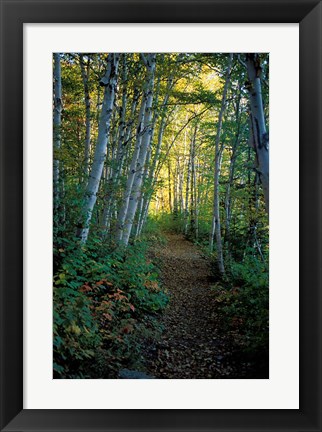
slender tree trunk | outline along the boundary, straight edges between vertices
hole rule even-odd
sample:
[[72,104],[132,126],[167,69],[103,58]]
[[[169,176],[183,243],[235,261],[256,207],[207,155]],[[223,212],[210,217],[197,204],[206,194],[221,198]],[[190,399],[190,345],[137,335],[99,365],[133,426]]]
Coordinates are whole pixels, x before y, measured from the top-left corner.
[[139,199],[137,215],[137,222],[135,232],[135,238],[137,238],[140,234],[144,220],[143,222],[144,214],[144,206],[146,199],[147,191],[145,190],[147,185],[149,163],[151,154],[151,150],[149,150],[147,155],[145,165],[142,183],[141,192]]
[[169,206],[169,210],[172,215],[173,212],[172,199],[172,195],[171,178],[171,168],[170,159],[168,159],[167,167],[168,171],[168,196]]
[[115,237],[116,242],[120,243],[122,240],[124,230],[124,226],[128,209],[129,203],[134,181],[135,176],[136,172],[136,168],[140,150],[144,128],[144,120],[145,112],[147,101],[147,96],[146,92],[144,92],[141,103],[139,115],[135,147],[134,150],[129,171],[125,190],[120,211],[118,217],[117,225],[117,229]]
[[122,239],[122,244],[127,247],[131,232],[142,188],[145,164],[151,141],[151,138],[153,134],[152,113],[153,94],[156,59],[156,54],[149,54],[145,57],[143,54],[142,57],[147,69],[148,81],[147,90],[146,88],[147,100],[144,118],[144,133],[142,139],[140,151],[136,166],[134,182],[129,202],[128,211],[126,217]]
[[[117,183],[118,178],[121,170],[124,156],[124,151],[126,143],[125,141],[127,132],[127,130],[131,131],[131,130],[126,123],[127,96],[127,69],[126,54],[122,54],[123,58],[123,74],[122,79],[123,83],[122,104],[120,108],[120,118],[118,132],[117,143],[117,149],[115,159],[115,163],[113,169],[113,177],[114,183]],[[135,91],[131,111],[131,117],[134,116],[137,103],[138,99],[138,93],[139,92]],[[130,118],[129,122],[133,122],[132,118]]]
[[174,172],[173,181],[173,216],[175,220],[178,216],[178,159],[177,159],[175,168]]
[[95,150],[94,158],[86,190],[82,212],[84,219],[83,227],[78,231],[78,236],[83,244],[87,241],[93,210],[97,198],[97,194],[101,179],[105,160],[109,135],[110,129],[110,125],[114,103],[119,61],[119,54],[110,53],[108,56],[107,65],[107,70],[105,75],[101,80],[101,85],[105,87],[103,105],[100,118],[97,142]]
[[144,197],[143,212],[142,218],[139,229],[138,235],[140,235],[144,224],[145,224],[148,215],[149,207],[157,179],[156,174],[155,176],[157,163],[160,155],[163,138],[165,127],[165,113],[163,113],[160,124],[158,134],[158,139],[157,144],[154,155],[152,159],[152,164],[150,168],[147,183],[148,190]]
[[132,139],[131,136],[133,133],[133,126],[135,121],[136,115],[136,111],[139,100],[140,92],[135,88],[131,107],[130,116],[127,122],[124,136],[120,150],[117,157],[117,165],[118,169],[116,173],[117,181],[122,173],[123,173],[124,169],[124,162],[128,157],[129,149],[131,146]]
[[191,237],[195,239],[196,237],[196,212],[195,205],[196,207],[195,196],[195,144],[198,126],[196,125],[194,129],[193,135],[191,141],[190,153],[191,157],[191,167],[190,190],[190,233]]
[[235,170],[235,165],[237,157],[237,149],[239,144],[240,136],[240,128],[241,124],[240,111],[240,105],[241,93],[239,93],[237,100],[235,113],[236,119],[237,128],[233,145],[232,146],[232,152],[230,160],[229,171],[229,177],[225,197],[225,243],[227,243],[227,249],[229,250],[230,233],[231,211],[231,190],[233,183],[234,176]]
[[247,54],[247,56],[248,88],[250,100],[253,141],[259,167],[259,172],[264,194],[265,204],[267,213],[269,213],[269,137],[266,128],[261,86],[261,67],[258,54]]
[[135,238],[139,237],[140,234],[142,229],[144,212],[144,197],[143,194],[140,198],[138,208],[137,226],[136,227]]
[[[171,90],[173,86],[174,81],[175,69],[170,75],[167,82],[167,86],[165,95],[160,109],[155,116],[153,122],[154,127],[160,114],[161,118],[158,134],[158,139],[156,147],[155,152],[152,159],[152,164],[150,168],[148,177],[147,182],[148,191],[144,197],[144,201],[142,215],[139,228],[138,234],[139,236],[145,223],[147,218],[150,204],[157,179],[156,170],[157,164],[159,160],[163,139],[163,135],[166,127],[166,119],[167,105],[170,95]],[[158,81],[158,86],[160,83]]]
[[198,188],[198,182],[197,175],[199,170],[199,166],[198,159],[196,161],[194,173],[194,185],[195,205],[195,237],[198,242],[199,236],[199,214],[200,196],[200,188]]
[[180,214],[183,213],[184,209],[183,196],[183,173],[184,167],[181,169],[180,165],[179,167],[179,171],[178,188],[178,192],[179,208]]
[[169,94],[167,94],[163,102],[163,108],[161,120],[158,133],[158,139],[156,147],[155,152],[152,159],[152,164],[150,168],[148,177],[147,182],[148,192],[145,194],[143,215],[140,228],[139,233],[140,234],[145,223],[148,215],[149,207],[157,180],[156,169],[158,160],[159,160],[163,139],[163,135],[166,127],[165,108],[168,98]]
[[85,136],[84,155],[84,174],[86,179],[89,173],[89,160],[90,156],[91,136],[91,104],[89,88],[89,83],[90,60],[88,56],[86,68],[85,66],[83,54],[80,54],[79,57],[82,78],[84,89],[85,100],[86,120],[86,126],[85,124],[86,130]]
[[191,167],[191,176],[190,195],[190,234],[191,238],[195,238],[195,214],[194,205],[195,207],[194,198],[194,179],[195,175],[194,170],[194,159],[192,156]]
[[226,108],[226,104],[228,88],[230,80],[230,73],[232,65],[233,58],[233,54],[230,54],[229,60],[227,68],[226,73],[225,83],[223,92],[220,112],[219,114],[217,131],[215,143],[215,159],[214,182],[214,204],[212,225],[210,241],[210,249],[212,252],[213,248],[214,234],[216,234],[217,257],[218,267],[220,274],[223,275],[225,274],[224,262],[223,257],[223,251],[221,233],[220,211],[219,200],[219,184],[221,161],[222,153],[223,149],[220,145],[220,140],[224,113]]
[[[188,162],[187,171],[186,187],[185,196],[185,221],[184,234],[186,235],[188,234],[189,220],[189,189],[190,185],[191,169],[191,145],[190,147],[189,158]],[[185,140],[186,138],[186,133],[185,135]]]
[[230,232],[231,210],[231,188],[233,184],[234,173],[235,169],[236,155],[236,148],[234,148],[231,156],[229,168],[229,176],[225,197],[225,211],[226,215],[225,222],[225,242],[229,243],[230,237]]
[[[104,239],[108,230],[109,230],[111,226],[110,219],[113,214],[113,209],[115,206],[115,200],[119,183],[119,179],[121,172],[124,157],[125,143],[125,137],[127,130],[126,116],[127,100],[127,69],[126,54],[120,54],[120,61],[122,60],[122,83],[123,87],[122,98],[122,104],[119,111],[119,121],[118,128],[115,128],[115,141],[114,150],[112,156],[112,161],[107,186],[107,190],[104,208],[104,213],[102,225],[102,238]],[[137,97],[138,92],[135,92],[131,113],[131,117],[130,122],[133,123],[132,115],[134,118],[138,95]]]
[[54,92],[53,115],[53,145],[54,149],[53,172],[53,194],[54,208],[56,212],[58,210],[60,197],[59,190],[59,182],[60,174],[59,157],[57,153],[61,147],[61,128],[62,106],[62,95],[61,72],[60,53],[54,53],[54,71],[53,75],[54,81]]

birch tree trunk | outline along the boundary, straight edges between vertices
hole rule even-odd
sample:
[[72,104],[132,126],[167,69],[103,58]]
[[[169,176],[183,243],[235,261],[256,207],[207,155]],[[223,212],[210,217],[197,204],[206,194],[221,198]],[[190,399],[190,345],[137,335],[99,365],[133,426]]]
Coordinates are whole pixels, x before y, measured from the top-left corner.
[[[137,235],[139,236],[145,223],[147,219],[150,204],[157,179],[156,170],[157,164],[159,160],[163,139],[163,135],[166,127],[166,115],[167,105],[170,95],[171,90],[173,86],[174,80],[174,71],[169,77],[167,82],[167,86],[166,93],[163,100],[160,112],[161,112],[161,119],[158,132],[158,138],[156,147],[149,173],[147,181],[148,187],[148,191],[145,195],[141,219],[139,223],[139,226]],[[157,118],[154,118],[153,123],[153,127],[156,124]]]
[[85,67],[83,54],[79,54],[79,59],[83,84],[84,88],[85,101],[86,119],[86,126],[85,124],[86,130],[85,136],[84,153],[84,171],[85,179],[87,178],[89,171],[89,164],[91,140],[91,104],[88,81],[89,81],[90,60],[88,57],[86,68]]
[[177,157],[176,164],[176,165],[174,169],[173,182],[173,217],[175,220],[178,216],[178,159]]
[[168,177],[168,196],[169,206],[169,210],[171,214],[173,213],[172,198],[172,194],[171,177],[171,169],[170,158],[167,163]]
[[131,127],[128,127],[130,122],[132,125],[138,98],[138,92],[135,91],[132,106],[130,119],[128,125],[126,122],[127,96],[128,98],[127,89],[127,67],[126,54],[120,54],[120,60],[122,56],[122,83],[123,87],[122,98],[122,104],[119,111],[119,124],[115,132],[115,142],[117,142],[117,146],[115,145],[114,153],[108,180],[107,196],[105,200],[104,211],[102,225],[102,237],[105,238],[110,225],[110,218],[113,212],[113,207],[115,207],[115,200],[119,183],[119,178],[121,173],[125,150],[126,141],[125,143],[127,130],[131,131]]
[[[124,130],[119,137],[119,144],[116,157],[116,168],[113,177],[113,189],[115,193],[120,183],[120,177],[123,173],[124,169],[124,162],[127,158],[132,140],[131,136],[135,117],[136,110],[139,100],[140,92],[135,88],[132,102],[130,114],[129,118],[125,125]],[[126,106],[124,106],[124,110],[122,107],[122,116],[126,110]],[[129,167],[125,167],[125,171],[127,171]],[[124,96],[123,99],[122,105],[124,102]],[[141,123],[143,125],[143,119]],[[144,113],[144,107],[143,110]]]
[[[189,189],[190,185],[191,167],[191,147],[190,149],[188,162],[187,171],[186,185],[185,198],[185,219],[184,234],[186,235],[188,234],[189,218]],[[186,132],[185,134],[185,141],[186,139]]]
[[146,91],[147,99],[144,117],[144,131],[141,144],[140,151],[135,171],[135,176],[132,190],[129,201],[128,209],[125,222],[122,239],[122,244],[127,247],[135,216],[142,187],[145,164],[150,145],[153,132],[152,115],[153,92],[156,61],[156,54],[148,54],[146,57],[142,55],[143,60],[146,66],[148,79]]
[[247,54],[246,58],[247,62],[248,82],[248,87],[251,111],[251,121],[254,147],[257,157],[259,168],[260,179],[262,184],[264,195],[266,211],[269,213],[269,136],[266,129],[264,110],[262,97],[261,82],[261,70],[262,70],[258,54]]
[[230,232],[231,210],[231,188],[233,184],[234,171],[235,171],[236,156],[237,146],[233,148],[232,154],[230,159],[229,174],[229,178],[226,191],[225,198],[225,212],[226,216],[225,221],[225,242],[229,243],[230,237]]
[[59,181],[60,173],[59,158],[56,153],[61,147],[61,127],[62,105],[62,95],[61,72],[60,53],[54,53],[54,71],[53,75],[54,81],[53,121],[53,142],[54,150],[53,173],[53,194],[54,208],[56,212],[58,210],[60,197],[59,190]]
[[230,54],[228,65],[226,71],[225,83],[222,98],[221,106],[219,114],[216,138],[215,143],[215,159],[214,182],[214,203],[212,225],[210,240],[210,250],[213,251],[214,234],[216,234],[217,257],[218,267],[220,274],[223,275],[225,274],[224,262],[223,257],[223,251],[221,233],[220,208],[219,203],[219,182],[221,162],[222,152],[222,148],[220,145],[220,140],[224,113],[226,108],[226,104],[228,88],[230,80],[230,73],[232,65],[233,55],[234,54]]
[[156,148],[151,167],[150,167],[148,179],[147,181],[148,185],[148,191],[145,198],[143,206],[143,212],[139,228],[138,235],[140,235],[143,227],[147,219],[150,204],[157,179],[156,172],[156,168],[158,160],[159,160],[165,127],[165,113],[163,113],[160,124],[158,134],[158,139]]
[[190,234],[192,238],[196,238],[196,212],[195,205],[196,207],[195,186],[195,178],[196,180],[195,173],[195,144],[197,132],[197,124],[194,129],[193,135],[191,140],[190,155],[191,160],[190,169],[191,169],[190,176]]
[[194,185],[195,205],[195,238],[198,242],[199,236],[199,214],[200,196],[200,189],[198,188],[197,175],[197,174],[199,170],[199,166],[198,159],[196,161],[194,172]]
[[240,136],[241,119],[240,110],[240,102],[241,98],[240,85],[239,87],[239,93],[237,97],[235,114],[237,129],[235,135],[234,141],[232,147],[232,151],[230,159],[229,172],[229,178],[226,191],[225,198],[225,241],[227,244],[227,248],[229,251],[230,233],[231,211],[232,210],[231,205],[231,190],[233,183],[234,176],[235,170],[235,165],[237,157],[237,149],[239,144]]
[[84,219],[83,227],[78,231],[78,236],[83,244],[87,241],[93,210],[97,198],[97,194],[101,179],[105,160],[110,129],[110,125],[114,103],[119,61],[119,54],[110,53],[108,56],[107,65],[107,70],[105,75],[100,82],[105,88],[102,110],[101,112],[99,126],[97,142],[92,166],[86,190],[82,212]]
[[118,214],[117,229],[115,239],[117,243],[121,243],[123,235],[125,222],[134,181],[135,176],[136,172],[136,168],[140,150],[144,128],[144,122],[145,110],[147,102],[147,94],[148,93],[144,92],[141,103],[138,121],[136,140],[134,151],[132,158],[127,180],[126,186],[119,215]]

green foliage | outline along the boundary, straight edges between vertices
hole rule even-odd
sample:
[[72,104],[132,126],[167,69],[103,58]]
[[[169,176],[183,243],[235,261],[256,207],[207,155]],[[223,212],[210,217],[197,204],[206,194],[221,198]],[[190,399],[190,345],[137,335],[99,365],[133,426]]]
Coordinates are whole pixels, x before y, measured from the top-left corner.
[[154,215],[150,215],[148,222],[148,226],[146,228],[148,231],[155,230],[159,233],[160,237],[162,232],[182,232],[184,225],[184,218],[183,214],[179,213],[175,215],[172,213],[165,212],[159,213]]
[[56,277],[56,282],[60,284],[54,287],[53,304],[54,308],[53,319],[53,331],[54,337],[53,341],[54,353],[54,378],[67,378],[86,377],[87,373],[86,360],[91,359],[95,356],[95,352],[101,346],[101,339],[99,334],[97,325],[91,313],[89,301],[84,294],[76,290],[73,285],[66,280],[64,272]]
[[148,243],[138,242],[124,250],[112,250],[111,246],[101,243],[101,239],[92,238],[86,245],[81,247],[75,238],[71,241],[59,239],[60,248],[55,247],[54,304],[54,376],[58,378],[93,378],[98,377],[115,378],[120,368],[138,360],[140,353],[139,347],[142,340],[138,337],[138,333],[142,334],[142,329],[158,332],[154,326],[155,316],[164,309],[169,299],[158,284],[158,271],[147,257]]
[[259,355],[265,357],[268,350],[269,324],[269,300],[268,277],[267,265],[252,255],[247,255],[241,263],[231,262],[228,278],[229,282],[224,287],[218,284],[213,288],[218,306],[226,318],[224,325],[226,331],[238,332],[241,338],[242,350],[255,356]]
[[138,242],[134,245],[126,250],[123,257],[122,264],[119,269],[115,283],[126,288],[127,292],[131,295],[131,299],[140,314],[145,312],[150,313],[160,312],[166,306],[168,299],[165,293],[161,289],[158,282],[158,274],[152,261],[146,259],[145,257],[147,253],[147,244],[143,242]]
[[161,227],[157,217],[150,215],[148,217],[143,229],[141,237],[142,240],[156,244],[166,245],[166,239],[164,235],[164,232]]

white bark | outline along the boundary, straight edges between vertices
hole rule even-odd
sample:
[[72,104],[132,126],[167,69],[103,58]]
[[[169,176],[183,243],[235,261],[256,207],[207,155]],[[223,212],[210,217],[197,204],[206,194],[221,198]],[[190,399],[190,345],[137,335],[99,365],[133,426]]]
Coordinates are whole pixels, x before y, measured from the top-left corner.
[[[232,146],[232,151],[230,159],[229,172],[229,178],[225,195],[225,242],[229,243],[230,239],[230,232],[231,210],[232,210],[231,205],[231,188],[233,184],[234,175],[235,169],[235,165],[237,157],[237,150],[239,143],[241,131],[240,132],[241,120],[240,107],[241,93],[239,92],[237,98],[235,114],[237,128],[233,145]],[[238,90],[240,91],[240,86]]]
[[138,122],[136,141],[134,150],[129,171],[125,190],[120,211],[118,217],[117,225],[117,229],[115,239],[117,243],[121,242],[123,237],[124,225],[127,213],[131,194],[135,176],[136,172],[136,167],[140,151],[140,150],[144,128],[144,119],[147,99],[147,95],[148,94],[144,93],[142,98],[139,115]]
[[100,82],[105,88],[102,110],[101,112],[99,126],[97,142],[95,150],[94,158],[86,190],[82,214],[84,218],[84,224],[78,235],[82,243],[86,243],[88,236],[90,223],[94,206],[97,198],[97,194],[101,179],[106,155],[111,119],[115,96],[115,91],[117,80],[117,76],[119,60],[119,54],[110,53],[108,56],[107,65],[107,70],[105,75]]
[[224,276],[225,270],[224,265],[221,232],[220,210],[219,201],[219,180],[220,174],[222,153],[223,149],[220,145],[220,140],[224,114],[226,107],[227,95],[230,78],[231,67],[232,67],[233,54],[230,54],[230,56],[226,72],[225,83],[223,91],[221,106],[218,119],[218,123],[215,144],[215,159],[214,182],[214,201],[213,216],[210,240],[210,250],[213,250],[214,235],[216,234],[217,258],[219,273]]
[[86,130],[85,136],[84,151],[84,169],[85,179],[88,175],[89,171],[89,164],[91,140],[91,104],[88,80],[89,82],[89,71],[90,61],[88,57],[87,62],[86,69],[85,67],[83,54],[79,54],[79,59],[83,84],[84,88],[85,101],[86,119],[86,126],[85,124]]
[[[126,122],[127,94],[127,69],[126,54],[121,54],[120,56],[123,60],[122,64],[123,68],[122,77],[123,84],[122,100],[122,104],[119,111],[119,122],[118,127],[115,132],[115,142],[117,142],[117,149],[115,144],[112,157],[112,161],[106,182],[106,195],[102,223],[102,236],[104,239],[109,229],[110,229],[111,223],[110,219],[113,213],[113,207],[116,211],[116,201],[115,201],[117,190],[119,183],[119,178],[121,171],[123,162],[125,145],[124,141],[127,127]],[[135,109],[137,101],[135,96],[134,97],[131,116],[135,114]],[[134,111],[132,110],[134,105]]]
[[145,92],[147,95],[147,99],[144,117],[144,131],[141,144],[140,151],[136,166],[134,180],[131,194],[129,200],[128,210],[126,216],[122,239],[122,245],[127,246],[131,232],[137,208],[143,181],[143,176],[146,159],[149,149],[153,132],[152,115],[153,90],[154,84],[154,79],[156,60],[156,54],[148,54],[147,57],[143,56],[143,60],[147,69],[148,80]]
[[[184,226],[184,234],[186,235],[188,234],[189,218],[189,189],[190,185],[191,167],[191,149],[190,147],[189,157],[187,167],[186,187],[185,193],[185,197],[184,216],[185,221]],[[186,130],[185,132],[185,146],[186,144]]]
[[[157,111],[154,117],[153,124],[153,133],[154,131],[154,127],[160,114],[161,114],[161,119],[158,134],[158,139],[152,162],[147,180],[148,190],[144,195],[143,209],[140,215],[137,232],[138,237],[141,233],[144,225],[147,219],[149,208],[159,172],[160,166],[157,170],[157,165],[159,161],[164,132],[166,127],[166,120],[167,106],[171,91],[175,82],[174,78],[178,70],[178,69],[175,65],[172,71],[168,77],[166,91],[160,110]],[[159,79],[157,89],[156,106],[158,103],[158,96],[160,81],[160,77]],[[182,54],[178,54],[177,60],[181,60]],[[170,203],[169,204],[171,209],[171,198],[169,198]],[[171,182],[169,178],[169,189]],[[168,195],[171,197],[171,190]],[[141,201],[140,203],[140,209],[141,207]]]
[[141,196],[138,207],[138,214],[136,230],[135,234],[135,238],[136,238],[140,235],[142,228],[143,224],[144,212],[144,202],[145,204],[144,196]]
[[230,159],[229,174],[229,178],[226,191],[225,198],[225,212],[226,216],[225,221],[225,241],[229,242],[230,232],[231,210],[231,195],[230,197],[231,188],[233,184],[233,180],[235,168],[236,156],[237,145],[233,148],[232,155]]
[[[122,79],[123,83],[122,104],[120,108],[120,116],[117,141],[118,144],[116,153],[114,166],[112,172],[114,184],[117,180],[120,172],[123,159],[124,155],[124,143],[127,126],[126,123],[127,96],[127,69],[126,54],[123,54],[123,74]],[[131,114],[135,115],[134,114],[133,110]]]
[[[158,139],[156,147],[149,173],[147,181],[149,190],[145,195],[143,205],[143,209],[139,221],[137,233],[138,237],[141,233],[144,225],[147,219],[149,208],[150,203],[152,198],[153,192],[157,179],[156,170],[160,155],[163,140],[163,136],[166,126],[166,109],[170,94],[173,84],[174,73],[172,73],[168,80],[167,86],[166,93],[163,100],[161,110],[161,119],[159,128],[158,133]],[[153,125],[155,126],[157,120],[158,115],[154,118]]]
[[198,159],[196,159],[195,167],[194,172],[194,186],[195,206],[195,238],[198,242],[199,236],[199,214],[200,196],[200,190],[197,186],[197,174],[199,170],[199,166]]
[[196,140],[198,125],[196,125],[194,129],[193,135],[191,140],[190,149],[190,230],[189,228],[191,238],[196,239],[196,182],[195,160],[196,154]]
[[261,67],[259,61],[258,55],[254,54],[247,54],[247,68],[249,84],[248,88],[250,100],[251,114],[251,120],[253,137],[253,141],[258,161],[260,178],[262,184],[264,195],[266,210],[269,214],[269,137],[266,128],[261,86]]
[[135,115],[140,95],[138,90],[136,89],[135,88],[132,103],[131,110],[129,118],[127,122],[126,128],[123,140],[122,145],[119,152],[117,157],[118,162],[117,166],[118,166],[117,178],[121,173],[123,168],[124,160],[127,156],[128,151],[131,144],[132,140],[131,136],[135,117]]
[[[61,145],[61,127],[62,105],[62,95],[61,72],[60,53],[54,53],[54,71],[53,75],[54,83],[54,92],[53,115],[53,140],[54,152],[60,149]],[[59,177],[60,173],[59,158],[54,153],[53,170],[53,189],[54,209],[57,210],[58,209],[60,196],[59,195]]]

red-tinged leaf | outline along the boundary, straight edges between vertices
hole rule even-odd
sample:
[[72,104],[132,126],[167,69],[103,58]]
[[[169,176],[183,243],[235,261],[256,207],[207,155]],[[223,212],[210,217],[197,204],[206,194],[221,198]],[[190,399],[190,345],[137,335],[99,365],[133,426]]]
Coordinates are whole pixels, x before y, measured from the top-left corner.
[[132,332],[133,330],[133,326],[130,324],[129,324],[122,329],[122,333],[127,334]]
[[81,292],[85,293],[89,292],[93,290],[92,287],[87,284],[84,284],[80,289]]

